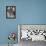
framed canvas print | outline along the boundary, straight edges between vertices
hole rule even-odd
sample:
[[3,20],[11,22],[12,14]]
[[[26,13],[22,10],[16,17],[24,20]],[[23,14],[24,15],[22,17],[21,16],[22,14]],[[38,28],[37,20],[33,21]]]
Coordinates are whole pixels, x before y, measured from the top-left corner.
[[19,38],[21,42],[21,40],[25,40],[38,41],[46,41],[46,25],[42,25],[41,23],[41,25],[37,24],[33,25],[35,24],[22,24],[18,25],[18,33],[19,33],[21,34],[17,36],[21,36]]
[[16,19],[16,6],[6,6],[6,19]]
[[[20,44],[20,46],[29,46],[34,45],[39,44],[37,45],[43,45],[44,41],[46,44],[46,25],[44,24],[19,24],[18,27],[18,40]],[[33,44],[32,45],[32,43],[33,43]],[[36,44],[34,44],[34,43],[35,43]],[[40,43],[41,43],[42,44],[40,44]]]

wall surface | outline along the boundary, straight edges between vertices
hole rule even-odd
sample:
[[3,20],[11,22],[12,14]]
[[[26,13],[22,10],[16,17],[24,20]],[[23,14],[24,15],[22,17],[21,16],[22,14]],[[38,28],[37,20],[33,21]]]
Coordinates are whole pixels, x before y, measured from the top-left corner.
[[[18,32],[17,28],[17,24],[46,24],[46,0],[0,0],[0,44],[7,44],[8,43],[8,39],[7,39],[9,32],[16,32],[17,33]],[[10,6],[8,5],[15,5],[16,7],[16,19],[6,19],[6,6]],[[16,41],[17,43],[17,40]]]

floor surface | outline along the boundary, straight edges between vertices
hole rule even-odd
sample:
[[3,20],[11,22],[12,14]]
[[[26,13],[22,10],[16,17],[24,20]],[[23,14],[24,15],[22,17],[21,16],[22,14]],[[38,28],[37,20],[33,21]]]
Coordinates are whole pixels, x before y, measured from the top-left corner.
[[46,42],[44,41],[33,41],[29,40],[27,41],[21,40],[20,45],[21,46],[46,46]]

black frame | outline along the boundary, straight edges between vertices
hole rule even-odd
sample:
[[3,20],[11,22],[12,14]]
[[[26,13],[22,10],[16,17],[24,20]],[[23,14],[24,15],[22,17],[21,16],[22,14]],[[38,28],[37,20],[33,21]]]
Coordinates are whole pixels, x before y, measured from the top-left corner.
[[[16,6],[6,6],[6,19],[16,19]],[[15,8],[15,12],[14,17],[8,17],[7,12],[7,8],[9,7],[14,7]]]

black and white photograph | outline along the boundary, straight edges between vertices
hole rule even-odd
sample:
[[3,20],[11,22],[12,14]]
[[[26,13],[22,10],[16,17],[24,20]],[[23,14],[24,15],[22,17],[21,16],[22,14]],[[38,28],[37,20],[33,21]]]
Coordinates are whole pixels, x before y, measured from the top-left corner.
[[6,19],[16,19],[16,6],[6,6]]
[[[40,46],[41,45],[43,45],[43,43],[46,43],[46,25],[37,25],[25,24],[22,24],[18,25],[18,35],[19,33],[18,38],[19,38],[20,46],[32,46],[30,45],[34,46],[35,43],[35,46],[38,45]],[[41,43],[42,44],[40,44],[40,43]]]

